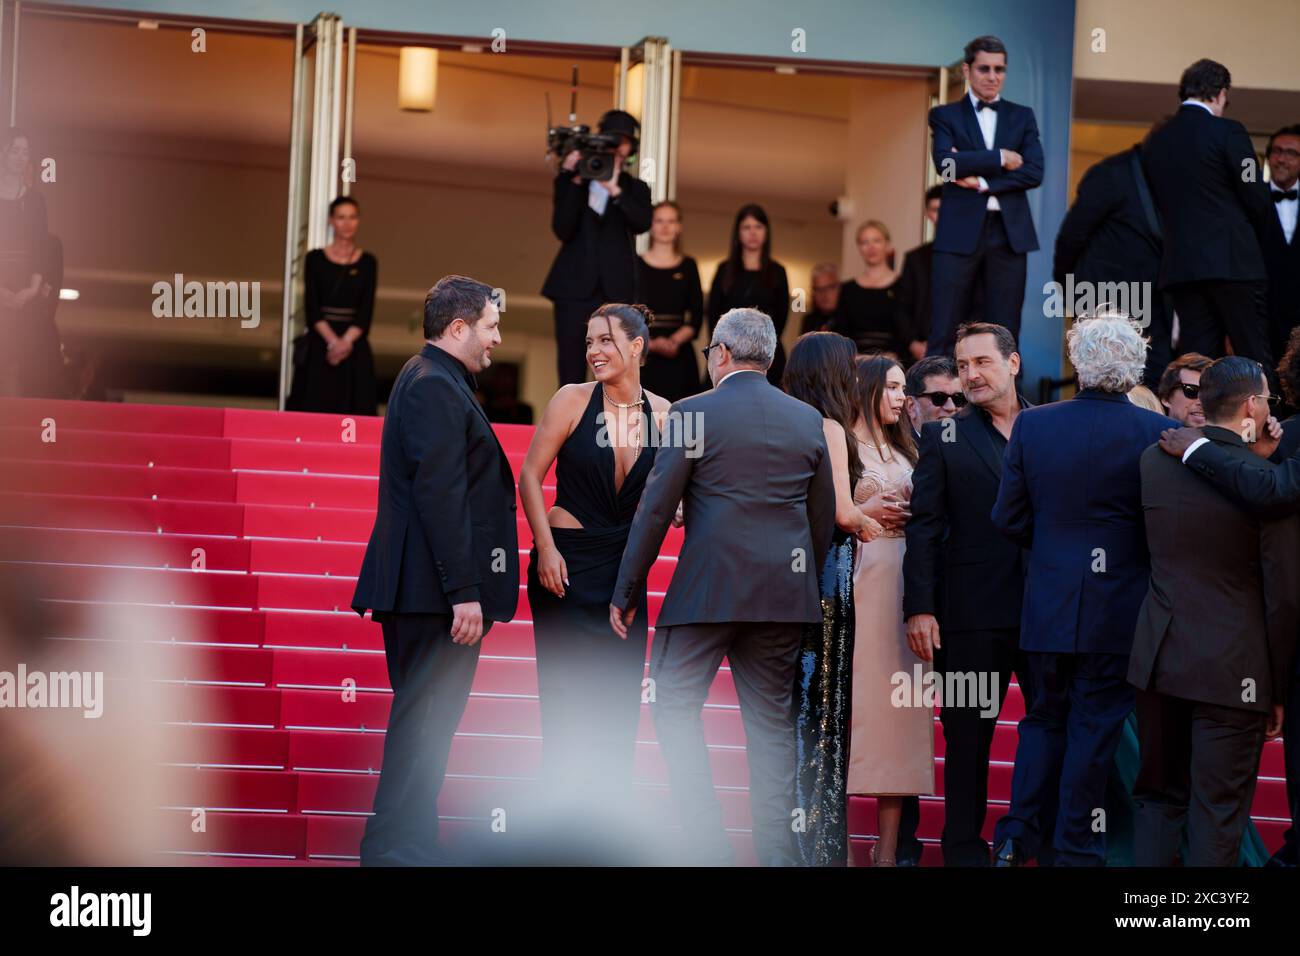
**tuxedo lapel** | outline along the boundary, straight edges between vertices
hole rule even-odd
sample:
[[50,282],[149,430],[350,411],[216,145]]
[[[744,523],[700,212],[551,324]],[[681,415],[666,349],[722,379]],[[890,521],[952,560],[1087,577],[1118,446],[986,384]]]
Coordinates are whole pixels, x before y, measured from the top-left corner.
[[995,127],[993,149],[1007,148],[1009,143],[1013,141],[1012,118],[1014,112],[1007,101],[1000,100]]
[[965,128],[974,145],[974,148],[980,150],[985,149],[983,134],[974,107],[971,102],[969,95],[962,97],[961,110]]

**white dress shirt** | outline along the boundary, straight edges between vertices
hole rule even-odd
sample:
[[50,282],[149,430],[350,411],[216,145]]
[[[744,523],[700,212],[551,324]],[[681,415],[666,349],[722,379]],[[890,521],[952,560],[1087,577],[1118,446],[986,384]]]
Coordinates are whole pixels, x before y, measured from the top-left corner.
[[1201,100],[1195,99],[1189,99],[1182,101],[1181,106],[1193,105],[1200,107],[1213,115],[1213,111],[1207,103]]
[[727,374],[718,382],[716,387],[720,387],[720,385],[733,375],[745,372],[753,372],[762,375],[766,378],[766,373],[757,369],[747,368],[743,368],[741,369],[737,369]]
[[[1274,203],[1275,208],[1287,243],[1292,241],[1297,225],[1297,214],[1300,209],[1300,199],[1293,198]],[[1275,183],[1270,182],[1270,193],[1283,192]],[[1291,190],[1300,190],[1300,181],[1292,185]]]
[[1192,442],[1183,455],[1181,460],[1185,465],[1193,453],[1201,446],[1209,441],[1209,438],[1201,437]]
[[[998,111],[990,109],[979,109],[978,105],[980,101],[973,92],[968,94],[972,105],[976,112],[976,117],[982,133],[986,149],[993,150],[998,117]],[[990,195],[987,202],[987,209],[994,211],[1000,210],[1000,204],[995,196]],[[988,184],[985,178],[980,175],[979,179],[981,191],[987,191]],[[1001,96],[997,96],[992,102],[999,102]]]

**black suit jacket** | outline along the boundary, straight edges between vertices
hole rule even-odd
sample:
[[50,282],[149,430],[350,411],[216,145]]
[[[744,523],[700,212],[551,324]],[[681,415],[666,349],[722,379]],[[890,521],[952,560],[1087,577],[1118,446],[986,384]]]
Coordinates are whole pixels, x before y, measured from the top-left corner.
[[[1128,676],[1136,687],[1180,698],[1222,706],[1264,712],[1286,700],[1300,619],[1300,554],[1296,546],[1300,515],[1271,520],[1255,517],[1186,469],[1154,444],[1141,456],[1142,496],[1151,567],[1149,589],[1138,616]],[[1205,436],[1226,455],[1238,459],[1254,455],[1234,431],[1206,425]]]
[[635,236],[649,229],[652,216],[651,196],[647,185],[624,171],[620,171],[618,180],[622,194],[608,202],[603,215],[598,215],[588,206],[589,192],[587,180],[575,185],[571,173],[561,172],[554,180],[552,231],[562,243],[540,293],[551,300],[600,298],[607,302],[634,302],[636,298],[636,267]]
[[1003,458],[975,407],[968,405],[954,415],[950,426],[943,420],[926,423],[921,430],[918,463],[913,475],[912,514],[906,525],[906,548],[903,565],[904,590],[903,613],[906,618],[916,614],[934,614],[943,632],[1019,628],[1024,587],[1025,561],[1021,548],[998,532],[990,518],[1001,480]]
[[[1300,509],[1300,416],[1292,416],[1283,425],[1284,437],[1272,459],[1266,462],[1253,455],[1247,457],[1230,454],[1213,441],[1202,444],[1187,458],[1186,466],[1257,514],[1272,516],[1284,515]],[[1288,457],[1282,457],[1284,447],[1290,449]]]
[[1153,226],[1154,208],[1148,217],[1141,191],[1145,185],[1139,161],[1140,149],[1135,147],[1099,161],[1086,172],[1079,185],[1075,201],[1062,222],[1056,241],[1053,273],[1055,281],[1064,284],[1066,275],[1073,273],[1076,282],[1156,282],[1159,277],[1163,242],[1157,221]]
[[473,392],[466,368],[443,349],[428,344],[401,369],[391,392],[381,440],[378,509],[351,606],[358,611],[450,614],[453,604],[479,600],[485,619],[504,621],[513,618],[518,602],[519,574],[514,477],[507,458]]
[[907,252],[904,259],[901,275],[896,286],[898,301],[908,320],[911,341],[924,341],[928,338],[932,313],[932,268],[934,243],[930,241]]
[[1270,186],[1268,194],[1272,208],[1270,227],[1265,234],[1264,251],[1269,282],[1270,332],[1274,355],[1280,357],[1284,352],[1290,330],[1300,324],[1300,228],[1296,229],[1289,244],[1277,215],[1276,205],[1272,203],[1272,190]]
[[[822,618],[819,577],[834,531],[835,493],[821,417],[815,409],[772,386],[761,372],[742,371],[730,376],[716,388],[674,403],[632,525],[611,603],[624,610],[635,601],[680,500],[683,504],[686,537],[656,625],[745,622],[820,622]],[[701,441],[696,456],[681,440],[680,423],[688,421]]]
[[[1151,133],[1142,150],[1143,168],[1160,216],[1164,239],[1159,288],[1195,281],[1257,281],[1266,279],[1260,240],[1268,228],[1268,215],[1275,218],[1250,139],[1242,123],[1213,115],[1199,106],[1187,105]],[[1245,181],[1244,172],[1254,168],[1254,181]]]

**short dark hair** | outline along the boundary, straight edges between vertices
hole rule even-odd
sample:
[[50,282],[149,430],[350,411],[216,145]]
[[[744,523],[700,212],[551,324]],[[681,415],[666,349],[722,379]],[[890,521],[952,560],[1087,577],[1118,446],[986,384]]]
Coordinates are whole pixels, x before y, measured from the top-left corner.
[[1270,135],[1266,149],[1266,154],[1271,151],[1275,141],[1278,137],[1285,136],[1289,136],[1300,137],[1300,124],[1292,124],[1280,128]]
[[926,190],[924,201],[927,206],[930,201],[942,198],[943,185],[940,183],[932,186]]
[[967,43],[964,49],[964,63],[968,65],[973,63],[978,53],[983,52],[994,54],[1000,53],[1009,59],[1006,47],[1000,39],[991,35],[983,35],[976,38]]
[[1199,395],[1204,414],[1208,421],[1214,422],[1219,420],[1250,395],[1258,394],[1258,390],[1265,380],[1264,368],[1257,361],[1241,356],[1232,355],[1215,360],[1202,372]]
[[1281,390],[1288,403],[1293,406],[1300,406],[1300,325],[1292,329],[1282,358],[1277,369]]
[[1202,373],[1214,360],[1197,352],[1188,352],[1171,361],[1163,372],[1155,390],[1157,397],[1163,401],[1168,399],[1180,382],[1180,371],[1185,369]]
[[339,207],[343,205],[352,205],[359,215],[359,202],[354,198],[350,196],[338,196],[330,204],[328,208],[328,213],[331,217]]
[[433,340],[440,338],[453,321],[459,318],[472,326],[479,319],[484,308],[492,296],[493,288],[469,277],[457,275],[443,276],[427,293],[424,305],[423,331],[426,339]]
[[1226,66],[1210,59],[1200,59],[1185,69],[1180,79],[1178,95],[1181,102],[1190,99],[1209,100],[1215,98],[1221,91],[1231,87],[1231,75]]
[[999,351],[1004,359],[1009,359],[1011,355],[1017,351],[1015,339],[1011,331],[1002,325],[986,322],[968,322],[959,326],[956,333],[956,341],[959,342],[967,337],[982,334],[989,334],[994,336]]
[[953,378],[959,377],[955,361],[951,357],[944,355],[933,355],[924,357],[912,365],[906,373],[905,394],[911,396],[921,395],[925,389],[924,384],[926,378],[937,375]]

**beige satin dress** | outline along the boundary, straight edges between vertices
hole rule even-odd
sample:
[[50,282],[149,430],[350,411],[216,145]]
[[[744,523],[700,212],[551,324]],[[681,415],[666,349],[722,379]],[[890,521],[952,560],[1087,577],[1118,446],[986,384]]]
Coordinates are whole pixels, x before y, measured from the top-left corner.
[[[868,542],[860,542],[854,570],[854,594],[856,625],[853,673],[850,757],[847,792],[872,795],[918,795],[934,793],[933,707],[915,705],[924,699],[924,686],[914,688],[920,664],[922,678],[933,666],[920,660],[909,648],[902,614],[904,537],[902,531],[885,531]],[[859,442],[858,447],[865,471],[854,490],[854,500],[860,504],[884,489],[910,498],[912,467],[903,455],[886,446],[884,457],[874,444]],[[905,674],[905,683],[895,678]]]

